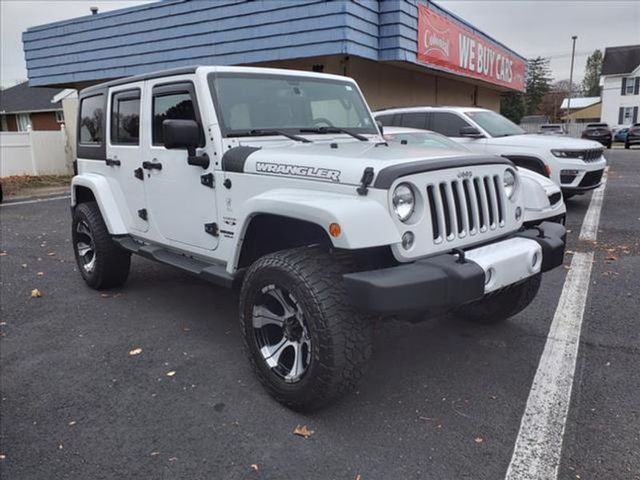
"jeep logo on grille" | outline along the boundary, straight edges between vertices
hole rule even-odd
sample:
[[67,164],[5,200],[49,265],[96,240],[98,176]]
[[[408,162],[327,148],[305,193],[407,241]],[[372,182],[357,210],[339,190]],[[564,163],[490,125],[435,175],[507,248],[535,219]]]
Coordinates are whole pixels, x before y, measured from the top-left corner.
[[473,176],[472,171],[462,171],[457,174],[458,179],[459,178],[470,178]]

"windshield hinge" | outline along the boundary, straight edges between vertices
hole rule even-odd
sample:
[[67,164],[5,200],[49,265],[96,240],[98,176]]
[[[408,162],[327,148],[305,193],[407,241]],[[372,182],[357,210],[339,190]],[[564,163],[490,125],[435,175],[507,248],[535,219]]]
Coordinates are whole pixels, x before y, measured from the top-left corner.
[[201,179],[201,184],[210,188],[215,188],[214,180],[214,176],[213,173],[210,173],[203,175],[199,178]]
[[363,173],[361,180],[361,185],[357,189],[357,193],[360,195],[366,196],[368,192],[368,188],[373,180],[374,176],[374,171],[373,167],[366,167]]

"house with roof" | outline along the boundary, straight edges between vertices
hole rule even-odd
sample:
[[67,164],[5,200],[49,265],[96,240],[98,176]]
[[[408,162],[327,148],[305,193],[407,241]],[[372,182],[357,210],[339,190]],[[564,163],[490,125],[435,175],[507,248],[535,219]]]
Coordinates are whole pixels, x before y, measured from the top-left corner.
[[627,126],[639,122],[638,112],[640,107],[640,45],[632,45],[606,48],[603,61],[601,81],[602,87],[602,108],[601,121],[607,123],[611,126]]
[[60,130],[64,120],[63,108],[60,100],[54,97],[58,96],[65,90],[61,88],[30,87],[26,81],[6,89],[0,90],[0,131],[16,132],[33,130],[38,131],[45,131]]
[[566,122],[579,123],[593,123],[600,122],[602,104],[601,101],[601,97],[580,97],[576,98],[572,98],[570,104],[570,110],[569,107],[569,99],[565,98],[561,105],[561,109],[564,113],[562,120]]

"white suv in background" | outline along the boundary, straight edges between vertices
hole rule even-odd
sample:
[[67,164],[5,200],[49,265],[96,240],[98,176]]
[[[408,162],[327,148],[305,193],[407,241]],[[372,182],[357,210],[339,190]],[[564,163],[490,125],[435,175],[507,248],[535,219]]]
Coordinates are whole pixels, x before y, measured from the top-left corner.
[[598,142],[559,136],[528,134],[519,127],[498,113],[486,109],[470,107],[408,107],[391,109],[375,112],[375,117],[385,126],[398,126],[431,130],[451,138],[463,144],[476,153],[495,154],[508,158],[520,167],[529,169],[546,176],[560,186],[565,198],[584,193],[599,186],[607,162],[603,156],[604,148]]

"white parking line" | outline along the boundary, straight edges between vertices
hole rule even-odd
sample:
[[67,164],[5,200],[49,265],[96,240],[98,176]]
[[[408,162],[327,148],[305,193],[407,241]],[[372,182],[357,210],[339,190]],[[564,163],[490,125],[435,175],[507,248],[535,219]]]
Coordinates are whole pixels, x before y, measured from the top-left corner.
[[[507,480],[557,480],[561,456],[564,431],[569,410],[583,318],[589,286],[594,252],[576,252],[572,260],[529,395],[512,456],[505,478]],[[606,180],[605,176],[602,186],[595,190],[581,228],[580,240],[596,240]]]
[[61,196],[46,198],[29,200],[12,202],[0,204],[0,207],[7,207],[11,206],[38,203],[52,201],[64,199],[68,199],[71,197],[68,195],[64,196]]
[[597,238],[597,233],[599,222],[601,209],[605,190],[608,171],[608,167],[606,167],[601,186],[594,190],[589,206],[584,218],[579,238],[582,241],[595,241]]

